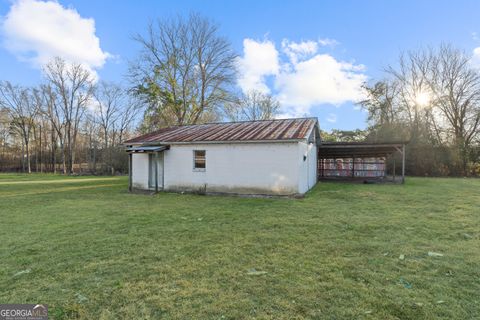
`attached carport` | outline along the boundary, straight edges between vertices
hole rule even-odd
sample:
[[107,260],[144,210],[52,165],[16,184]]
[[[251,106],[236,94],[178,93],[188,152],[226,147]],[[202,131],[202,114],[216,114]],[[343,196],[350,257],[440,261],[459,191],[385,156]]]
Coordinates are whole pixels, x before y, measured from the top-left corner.
[[[386,173],[387,159],[398,152],[401,156],[402,167],[401,178],[401,182],[404,183],[405,179],[405,142],[383,143],[351,142],[322,142],[318,149],[318,173],[319,179],[327,178],[326,170],[333,170],[331,169],[326,169],[325,166],[326,160],[330,160],[337,161],[338,159],[345,160],[349,160],[352,165],[348,176],[343,176],[340,178],[356,178],[359,171],[368,171],[363,168],[359,169],[354,167],[357,159],[376,158],[384,158],[385,171]],[[395,158],[393,158],[393,182],[396,178],[395,173]]]

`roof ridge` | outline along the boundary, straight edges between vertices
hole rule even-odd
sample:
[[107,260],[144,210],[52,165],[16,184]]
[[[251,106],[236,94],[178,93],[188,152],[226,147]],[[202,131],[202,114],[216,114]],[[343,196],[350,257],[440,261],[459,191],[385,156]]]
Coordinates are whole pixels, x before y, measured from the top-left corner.
[[220,124],[245,123],[248,122],[259,122],[272,121],[293,120],[300,120],[313,119],[318,120],[318,117],[310,116],[312,117],[299,117],[279,118],[271,119],[251,120],[247,120],[227,121],[221,121],[211,122],[192,124],[178,124],[166,127],[164,128],[177,127],[199,126],[201,125]]
[[[251,120],[244,120],[230,121],[226,121],[210,122],[204,123],[204,125],[211,124],[221,124],[236,123],[255,122],[275,121],[292,120],[301,120],[312,119],[319,120],[317,119],[319,118],[311,116],[313,117],[299,117],[279,118],[271,119]],[[195,125],[203,125],[201,124],[192,124]],[[185,125],[188,126],[190,125]]]

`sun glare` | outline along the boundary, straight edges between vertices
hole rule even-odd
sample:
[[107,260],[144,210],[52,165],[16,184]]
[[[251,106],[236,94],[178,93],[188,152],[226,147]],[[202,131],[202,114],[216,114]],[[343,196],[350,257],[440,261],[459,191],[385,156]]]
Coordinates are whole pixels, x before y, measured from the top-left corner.
[[419,107],[425,107],[429,105],[431,101],[431,95],[427,92],[422,91],[416,94],[415,101]]

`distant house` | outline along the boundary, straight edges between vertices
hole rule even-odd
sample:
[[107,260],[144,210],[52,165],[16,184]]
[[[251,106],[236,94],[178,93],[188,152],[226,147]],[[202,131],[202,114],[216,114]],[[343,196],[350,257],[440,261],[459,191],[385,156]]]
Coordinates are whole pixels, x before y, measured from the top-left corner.
[[320,143],[320,130],[317,118],[297,118],[293,119],[216,123],[169,127],[124,142],[130,155],[130,189],[181,191],[217,193],[284,195],[304,194],[317,183],[317,149]]

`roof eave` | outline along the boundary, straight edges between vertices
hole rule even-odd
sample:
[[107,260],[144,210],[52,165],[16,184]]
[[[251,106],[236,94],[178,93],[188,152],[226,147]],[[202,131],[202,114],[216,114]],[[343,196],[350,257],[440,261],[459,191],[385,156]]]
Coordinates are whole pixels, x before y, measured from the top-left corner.
[[319,138],[317,139],[316,140],[316,144],[318,147],[321,143],[321,134],[320,129],[319,122],[317,118],[315,118],[315,120],[312,125],[312,126],[308,131],[304,139],[300,139],[303,140],[308,140],[313,131],[316,130],[316,138]]

